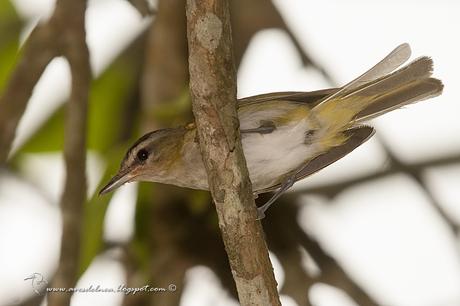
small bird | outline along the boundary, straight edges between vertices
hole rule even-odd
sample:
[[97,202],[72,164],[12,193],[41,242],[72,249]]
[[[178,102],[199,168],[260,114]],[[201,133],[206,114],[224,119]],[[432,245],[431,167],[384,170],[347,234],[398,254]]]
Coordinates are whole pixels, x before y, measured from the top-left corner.
[[[361,145],[373,135],[375,129],[363,123],[369,120],[400,107],[442,94],[443,86],[441,81],[432,77],[433,63],[431,58],[423,56],[398,69],[402,65],[410,58],[411,52],[410,46],[406,43],[399,46],[373,67],[359,77],[342,87],[309,92],[278,92],[252,96],[238,100],[238,112],[242,145],[253,190],[255,196],[267,192],[275,192],[269,201],[258,208],[259,218],[263,218],[269,206],[297,181],[309,176],[343,157]],[[169,184],[196,189],[208,190],[208,182],[199,147],[196,128],[193,123],[182,127],[157,130],[143,136],[133,144],[124,157],[119,171],[99,193],[103,194],[109,192],[125,183],[135,181],[147,181]]]

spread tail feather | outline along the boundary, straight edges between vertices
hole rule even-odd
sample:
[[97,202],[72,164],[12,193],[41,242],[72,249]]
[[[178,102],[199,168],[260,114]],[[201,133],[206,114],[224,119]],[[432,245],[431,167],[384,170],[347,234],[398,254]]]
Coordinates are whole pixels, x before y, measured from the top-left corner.
[[343,94],[339,94],[331,99],[327,98],[313,109],[319,121],[323,124],[327,126],[330,132],[341,130],[357,122],[368,120],[408,104],[417,102],[441,94],[443,89],[443,85],[441,81],[430,77],[432,73],[433,65],[431,58],[427,57],[422,57],[415,60],[406,66],[390,74],[364,84],[352,90],[342,90]]
[[370,105],[357,114],[355,120],[358,122],[369,120],[406,105],[428,99],[440,95],[443,89],[443,85],[440,80],[433,78],[428,78],[422,80],[414,81],[399,87],[380,96],[374,99]]

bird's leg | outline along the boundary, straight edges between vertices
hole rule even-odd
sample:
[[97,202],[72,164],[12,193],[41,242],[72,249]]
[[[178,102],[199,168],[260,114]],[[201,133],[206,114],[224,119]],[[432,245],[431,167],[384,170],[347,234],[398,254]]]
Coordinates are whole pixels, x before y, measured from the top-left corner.
[[262,220],[265,216],[265,212],[281,195],[291,187],[292,187],[295,181],[296,176],[300,170],[294,173],[294,174],[290,176],[282,183],[280,187],[269,200],[269,201],[260,207],[257,208],[258,212],[258,216],[257,220]]
[[260,122],[261,124],[259,127],[250,129],[245,129],[239,131],[242,133],[251,133],[268,134],[272,133],[276,128],[275,124],[271,121],[268,121],[264,120]]

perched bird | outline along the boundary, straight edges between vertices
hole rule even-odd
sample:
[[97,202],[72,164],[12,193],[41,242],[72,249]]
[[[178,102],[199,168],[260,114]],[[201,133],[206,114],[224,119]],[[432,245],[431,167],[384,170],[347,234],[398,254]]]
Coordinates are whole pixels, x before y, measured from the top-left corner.
[[[296,182],[318,171],[343,157],[362,144],[373,135],[375,129],[362,123],[366,121],[403,106],[442,94],[443,84],[439,79],[431,78],[433,63],[430,57],[421,57],[396,70],[410,58],[411,50],[409,44],[402,44],[369,70],[343,87],[309,92],[276,92],[243,98],[238,101],[238,111],[242,144],[253,189],[255,195],[275,190],[273,197],[265,204],[258,208],[260,218],[264,218],[264,212],[279,196]],[[125,155],[119,171],[99,193],[102,194],[111,191],[125,183],[135,181],[145,181],[158,182],[196,189],[208,190],[208,182],[199,147],[196,128],[193,123],[183,127],[159,130],[148,133],[135,142]]]

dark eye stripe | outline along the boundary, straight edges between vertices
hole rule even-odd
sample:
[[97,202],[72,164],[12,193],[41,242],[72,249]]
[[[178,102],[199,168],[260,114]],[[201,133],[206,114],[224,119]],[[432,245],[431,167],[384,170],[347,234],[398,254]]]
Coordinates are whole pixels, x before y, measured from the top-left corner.
[[145,149],[140,149],[137,153],[137,158],[139,161],[143,161],[147,160],[148,156],[149,156],[149,152]]

